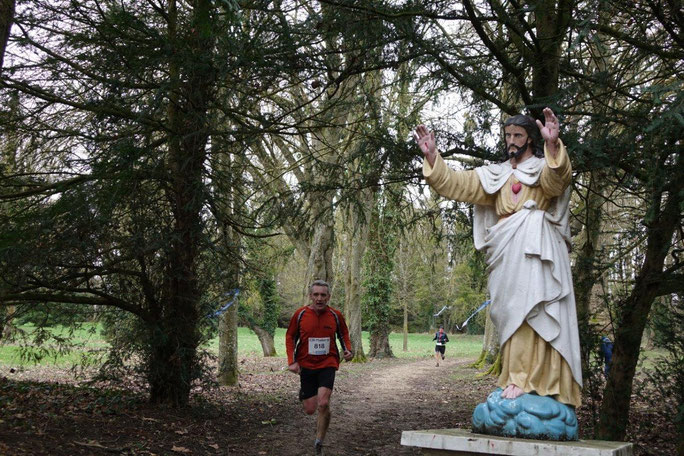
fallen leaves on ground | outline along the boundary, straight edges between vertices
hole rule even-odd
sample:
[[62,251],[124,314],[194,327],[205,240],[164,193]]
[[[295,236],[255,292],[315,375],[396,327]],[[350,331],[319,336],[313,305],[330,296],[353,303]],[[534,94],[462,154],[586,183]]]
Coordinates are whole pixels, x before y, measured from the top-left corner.
[[[312,452],[315,433],[315,418],[305,415],[297,399],[298,377],[282,369],[283,358],[242,358],[239,385],[198,392],[189,408],[177,409],[149,405],[143,393],[129,390],[100,389],[81,385],[66,374],[40,368],[33,378],[29,369],[12,374],[8,368],[0,372],[0,455],[42,455],[232,455],[246,456],[257,455],[298,456]],[[430,357],[423,360],[376,360],[363,364],[344,364],[338,373],[331,404],[333,416],[326,444],[326,454],[338,456],[418,455],[417,450],[400,446],[402,430],[469,427],[472,410],[494,387],[494,378],[477,378],[477,371],[468,367],[468,360],[449,360],[436,368]],[[635,442],[635,456],[674,454],[676,436],[673,425],[660,418],[656,404],[649,402],[647,394],[633,398],[629,440]],[[595,416],[589,406],[578,409],[581,437],[587,438]]]

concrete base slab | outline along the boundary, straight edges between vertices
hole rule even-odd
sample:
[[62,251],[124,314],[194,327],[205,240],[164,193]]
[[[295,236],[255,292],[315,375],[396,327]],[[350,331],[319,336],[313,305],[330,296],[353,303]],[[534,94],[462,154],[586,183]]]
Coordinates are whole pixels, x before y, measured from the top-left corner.
[[420,448],[423,455],[430,456],[481,456],[485,455],[528,456],[633,456],[633,448],[631,443],[593,440],[583,440],[567,442],[499,437],[473,433],[469,430],[459,429],[442,429],[436,430],[404,431],[401,438],[401,445]]

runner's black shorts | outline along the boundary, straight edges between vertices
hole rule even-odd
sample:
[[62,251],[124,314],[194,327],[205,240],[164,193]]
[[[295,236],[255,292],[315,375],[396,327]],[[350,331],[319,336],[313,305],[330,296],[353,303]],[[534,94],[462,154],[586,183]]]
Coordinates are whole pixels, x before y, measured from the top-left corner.
[[318,387],[325,387],[332,390],[334,383],[336,371],[335,367],[326,367],[328,368],[315,369],[300,368],[300,382],[301,386],[299,394],[300,401],[316,396],[318,393]]
[[435,352],[440,352],[438,353],[444,354],[445,352],[445,345],[436,345],[435,348]]

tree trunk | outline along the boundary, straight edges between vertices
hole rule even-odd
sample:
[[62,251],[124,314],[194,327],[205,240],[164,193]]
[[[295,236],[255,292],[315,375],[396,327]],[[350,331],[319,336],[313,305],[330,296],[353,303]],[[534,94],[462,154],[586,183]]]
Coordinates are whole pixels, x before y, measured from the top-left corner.
[[[490,307],[488,306],[486,310],[486,314],[485,329],[483,339],[483,346],[482,351],[477,361],[472,366],[478,368],[483,368],[487,365],[494,363],[498,357],[500,349],[498,341],[498,335],[494,324],[490,316]],[[498,374],[498,372],[491,372],[494,374]]]
[[486,362],[491,364],[495,361],[499,354],[500,349],[497,330],[490,316],[490,309],[488,306],[486,314],[485,331],[483,345],[483,349],[485,352],[485,358]]
[[605,181],[605,176],[598,170],[593,170],[588,173],[587,193],[585,199],[585,207],[582,214],[584,219],[583,242],[578,251],[573,271],[573,277],[580,342],[583,378],[587,379],[591,377],[590,366],[591,357],[596,348],[597,336],[590,323],[591,307],[590,303],[594,294],[594,288],[598,278],[597,265],[597,256],[601,231],[602,207],[604,201],[603,194],[603,188]]
[[219,340],[218,367],[217,380],[220,386],[232,386],[237,384],[239,376],[238,363],[238,300],[236,296],[234,303],[220,316],[218,332]]
[[[232,294],[233,304],[220,316],[218,332],[219,342],[217,382],[223,386],[232,386],[237,384],[239,379],[238,356],[238,321],[240,274],[238,263],[228,265],[228,274],[226,285],[226,290],[234,290]],[[238,259],[242,253],[241,248],[241,235],[226,223],[222,222],[222,237],[225,250],[231,252]],[[232,219],[236,220],[235,201],[229,197],[230,208],[225,208],[230,214]],[[231,182],[227,182],[230,188],[231,195],[235,195],[235,181],[231,179]],[[234,176],[230,172],[228,176]]]
[[408,241],[406,237],[402,236],[399,241],[399,253],[397,256],[397,280],[399,287],[398,300],[403,312],[403,321],[402,330],[403,334],[402,351],[408,351],[408,323],[409,311],[408,307],[409,299],[409,292],[412,273],[411,268],[408,264],[409,250]]
[[15,7],[15,0],[0,0],[0,75],[2,72],[4,58],[7,42],[9,38],[11,27],[14,19]]
[[6,307],[4,321],[2,322],[2,326],[0,326],[0,339],[7,339],[11,338],[15,331],[15,327],[13,321],[16,310],[16,306],[11,305]]
[[[612,366],[604,392],[597,439],[620,441],[624,439],[628,421],[633,381],[640,351],[640,344],[652,304],[659,293],[658,289],[663,277],[664,262],[672,241],[674,230],[681,225],[680,208],[684,191],[684,178],[680,156],[677,166],[679,171],[673,179],[667,193],[661,188],[653,190],[651,205],[646,214],[655,214],[645,224],[647,228],[647,244],[645,257],[631,293],[622,304],[615,336]],[[668,199],[662,207],[662,199],[666,194]],[[659,182],[653,186],[663,185]]]
[[357,212],[357,207],[351,207],[349,217],[351,230],[347,233],[348,243],[348,261],[346,275],[345,311],[355,362],[362,362],[366,360],[366,356],[364,352],[362,334],[361,291],[363,255],[366,249],[368,233],[368,215],[363,216]]
[[[586,172],[586,195],[584,199],[584,210],[579,217],[582,221],[583,229],[583,236],[573,270],[573,279],[581,341],[583,375],[586,379],[589,374],[589,364],[591,353],[596,347],[596,339],[590,326],[591,302],[595,294],[594,289],[600,274],[597,267],[597,256],[599,252],[602,220],[604,216],[604,195],[607,179],[604,170],[598,169]],[[605,74],[613,59],[612,55],[606,51],[607,47],[602,43],[603,37],[602,33],[597,33],[597,41],[592,41],[592,63],[598,74]],[[592,99],[592,112],[596,117],[607,116],[608,108],[613,101],[605,96],[597,96]],[[604,127],[599,123],[591,125],[589,136],[599,144],[601,139],[607,134]],[[605,9],[599,6],[599,21],[603,24],[607,24],[610,19],[606,13]]]
[[[567,0],[540,0],[536,6],[535,10],[535,24],[537,35],[538,51],[534,54],[532,92],[535,102],[543,102],[545,98],[550,97],[558,92],[560,58],[565,32],[571,18],[571,7],[572,3]],[[540,108],[535,108],[535,117],[544,118]]]
[[584,225],[582,244],[578,250],[574,271],[574,287],[577,307],[578,321],[587,323],[590,312],[590,300],[597,277],[596,272],[596,256],[600,234],[602,212],[601,208],[603,203],[602,190],[602,184],[606,178],[598,170],[588,172],[587,195],[586,193],[583,225]]
[[277,356],[274,343],[274,339],[272,335],[267,331],[257,325],[250,325],[250,329],[254,331],[258,338],[261,344],[264,356],[269,357]]
[[[242,235],[229,224],[240,223],[240,207],[242,202],[237,195],[242,195],[242,183],[239,171],[242,167],[243,163],[239,154],[233,156],[225,145],[217,141],[212,141],[212,147],[213,167],[224,177],[218,180],[215,184],[218,197],[215,202],[219,215],[220,245],[229,258],[242,258]],[[240,280],[240,269],[238,261],[234,261],[224,266],[226,271],[225,290],[233,300],[233,304],[220,316],[218,337],[219,343],[217,378],[218,383],[223,386],[237,385],[239,376],[238,361],[238,319]]]
[[316,223],[310,245],[308,262],[305,277],[302,306],[309,304],[308,293],[308,288],[314,280],[323,280],[332,285],[333,277],[332,256],[334,248],[334,214],[332,208],[332,202],[326,199],[316,204],[316,215],[313,219]]
[[390,333],[390,303],[393,295],[392,291],[396,244],[396,237],[394,221],[396,203],[391,196],[387,197],[384,205],[382,195],[379,188],[376,188],[376,195],[370,221],[368,249],[366,256],[364,277],[364,301],[369,314],[370,348],[369,356],[374,357],[393,357],[388,338]]
[[408,351],[408,301],[404,299],[403,308],[403,340],[402,349],[404,352]]
[[370,347],[369,356],[375,358],[388,358],[394,357],[389,341],[389,337],[390,331],[389,327],[384,327],[377,330],[372,333],[370,339]]
[[[202,230],[201,212],[203,204],[203,168],[206,157],[205,149],[208,139],[207,117],[208,105],[213,78],[210,53],[213,48],[213,32],[210,18],[211,2],[207,0],[196,0],[193,4],[191,25],[196,32],[185,37],[186,43],[194,52],[194,61],[175,61],[170,65],[171,88],[177,101],[170,103],[168,114],[170,129],[167,169],[169,176],[168,196],[175,221],[167,260],[168,264],[165,280],[164,311],[159,314],[161,321],[154,327],[156,345],[152,352],[149,380],[151,392],[150,399],[153,403],[166,403],[176,406],[185,406],[188,402],[192,381],[198,376],[196,351],[200,338],[198,327],[199,317],[198,306],[200,295],[197,266]],[[178,46],[176,30],[177,12],[175,2],[170,2],[169,7],[169,26],[171,46]]]

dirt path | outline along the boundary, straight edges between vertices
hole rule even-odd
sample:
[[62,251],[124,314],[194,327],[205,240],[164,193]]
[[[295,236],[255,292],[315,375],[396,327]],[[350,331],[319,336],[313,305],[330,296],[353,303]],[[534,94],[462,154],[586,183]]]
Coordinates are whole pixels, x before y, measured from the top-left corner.
[[359,454],[377,455],[404,454],[419,454],[398,445],[403,430],[431,427],[426,421],[425,415],[441,415],[440,409],[448,407],[449,402],[445,395],[447,387],[439,378],[443,376],[448,378],[453,369],[448,368],[455,362],[443,362],[439,368],[435,366],[434,360],[425,360],[416,362],[405,363],[375,371],[355,380],[359,387],[355,393],[345,394],[339,403],[344,424],[342,428],[342,438],[330,439],[333,446],[340,441],[346,441]]
[[[471,360],[447,360],[436,368],[434,358],[416,361],[394,360],[374,361],[364,365],[343,365],[338,373],[332,403],[333,418],[326,441],[326,455],[332,456],[361,455],[373,456],[418,454],[418,452],[400,445],[401,432],[405,430],[469,426],[472,407],[483,399],[494,384],[490,379],[480,380],[474,378],[475,371],[466,367]],[[232,448],[236,454],[294,456],[310,454],[315,432],[315,418],[304,415],[293,393],[290,400],[280,406],[281,416],[276,419],[277,424],[261,431],[258,440],[266,445],[238,445]],[[296,377],[292,375],[294,392],[297,388]]]
[[[76,387],[73,378],[58,370],[42,368],[3,372],[0,377],[0,436],[0,455],[97,455],[101,454],[162,455],[300,456],[312,453],[316,418],[304,414],[297,398],[299,378],[283,369],[283,358],[248,358],[241,360],[240,386],[204,392],[189,409],[168,409],[150,406],[145,400],[145,394]],[[332,402],[333,417],[326,441],[326,454],[330,456],[389,455],[409,455],[418,453],[399,444],[403,430],[468,426],[473,405],[487,395],[486,390],[478,391],[478,384],[491,390],[491,380],[475,380],[475,370],[467,368],[467,360],[448,359],[437,368],[432,357],[421,360],[375,360],[361,364],[344,363],[338,372]]]

